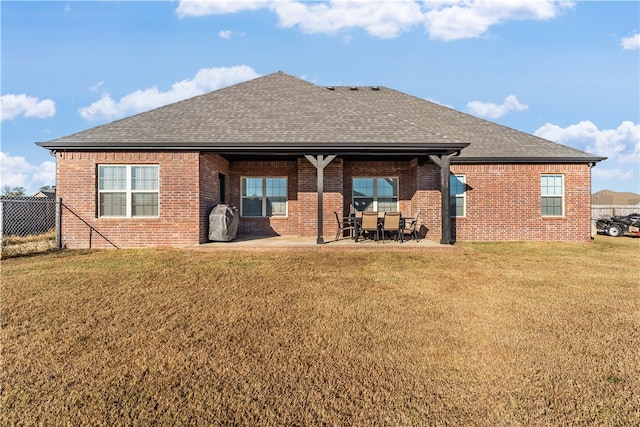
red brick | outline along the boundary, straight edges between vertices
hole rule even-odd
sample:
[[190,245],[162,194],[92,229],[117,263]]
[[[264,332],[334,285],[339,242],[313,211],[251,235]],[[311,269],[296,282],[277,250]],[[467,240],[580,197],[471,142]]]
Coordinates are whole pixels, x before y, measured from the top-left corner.
[[[57,153],[57,192],[63,202],[62,238],[64,246],[72,248],[132,247],[165,245],[182,246],[208,241],[208,214],[219,201],[218,173],[226,175],[226,202],[240,208],[240,177],[255,176],[286,176],[288,180],[288,214],[286,218],[241,218],[238,232],[242,234],[317,236],[317,220],[316,168],[305,159],[269,161],[230,161],[218,155],[193,152],[61,152]],[[509,164],[459,165],[453,164],[452,173],[465,175],[468,189],[466,195],[466,216],[452,219],[454,239],[462,241],[549,240],[585,242],[590,240],[590,167],[585,164]],[[439,241],[441,232],[440,208],[440,170],[435,164],[415,161],[355,161],[336,158],[325,168],[323,229],[325,237],[331,237],[336,229],[334,210],[340,215],[348,212],[352,196],[351,185],[353,176],[393,176],[399,178],[400,210],[411,217],[421,212],[421,224],[428,228],[427,238]],[[97,164],[157,164],[160,168],[160,218],[97,218]],[[540,215],[540,175],[544,173],[556,173],[565,175],[565,215],[560,218],[545,218]]]

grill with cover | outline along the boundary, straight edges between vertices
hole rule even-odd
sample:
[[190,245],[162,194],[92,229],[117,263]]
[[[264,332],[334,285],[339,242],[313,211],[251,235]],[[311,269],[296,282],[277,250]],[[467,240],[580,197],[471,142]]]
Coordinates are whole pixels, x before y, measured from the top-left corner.
[[239,220],[239,216],[237,208],[224,204],[217,204],[212,210],[209,216],[209,240],[214,241],[230,241],[235,239]]

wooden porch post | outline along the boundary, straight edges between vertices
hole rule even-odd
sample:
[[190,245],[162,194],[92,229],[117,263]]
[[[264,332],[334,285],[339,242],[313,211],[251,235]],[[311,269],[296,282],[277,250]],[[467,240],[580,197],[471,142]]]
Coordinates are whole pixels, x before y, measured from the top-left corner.
[[317,158],[312,155],[305,155],[305,158],[315,166],[317,171],[317,189],[318,201],[317,205],[318,209],[317,220],[317,244],[324,244],[323,231],[323,193],[324,169],[337,155],[329,155],[325,156],[321,154],[317,156]]
[[452,244],[452,231],[450,207],[450,160],[451,156],[447,155],[435,156],[431,154],[430,159],[440,167],[441,197],[441,244]]

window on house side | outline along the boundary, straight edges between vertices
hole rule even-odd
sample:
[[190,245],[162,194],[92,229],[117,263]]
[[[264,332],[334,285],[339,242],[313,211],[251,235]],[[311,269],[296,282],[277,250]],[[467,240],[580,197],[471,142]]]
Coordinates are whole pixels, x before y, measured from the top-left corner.
[[552,174],[554,175],[541,175],[541,216],[563,216],[564,198],[564,175]]
[[399,211],[398,184],[398,178],[392,177],[353,177],[353,205],[356,211],[360,211],[395,212]]
[[452,175],[450,177],[450,215],[453,217],[464,217],[466,214],[465,207],[466,209],[466,177],[463,175]]
[[253,217],[262,217],[287,216],[287,178],[283,177],[246,177],[242,179],[242,201],[241,210],[242,216]]
[[98,211],[99,217],[157,217],[159,210],[159,165],[98,165]]

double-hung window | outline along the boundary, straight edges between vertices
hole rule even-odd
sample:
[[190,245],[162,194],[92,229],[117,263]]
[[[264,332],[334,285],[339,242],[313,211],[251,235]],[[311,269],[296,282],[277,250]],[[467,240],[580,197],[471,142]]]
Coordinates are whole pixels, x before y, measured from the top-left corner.
[[274,217],[287,215],[287,177],[244,177],[242,180],[242,191],[241,210],[242,216],[251,217]]
[[98,165],[98,216],[103,217],[157,217],[159,210],[159,165]]
[[394,177],[353,177],[353,205],[356,211],[360,211],[395,212],[399,211],[398,184],[398,178]]
[[463,175],[452,175],[450,177],[450,216],[455,217],[464,217],[466,214],[465,207],[466,209],[466,177]]
[[559,174],[543,174],[541,177],[541,216],[564,216],[564,176]]

